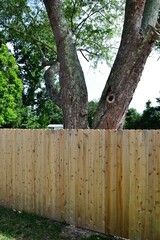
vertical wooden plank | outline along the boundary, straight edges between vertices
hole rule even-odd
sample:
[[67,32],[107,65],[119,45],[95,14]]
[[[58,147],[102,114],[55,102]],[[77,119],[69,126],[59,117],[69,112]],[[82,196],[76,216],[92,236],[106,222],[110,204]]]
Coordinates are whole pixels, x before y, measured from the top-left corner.
[[7,172],[8,174],[8,163],[10,160],[10,159],[8,160],[8,146],[9,134],[9,130],[8,132],[6,128],[5,134],[4,149],[4,155],[3,160],[4,160],[3,164],[3,168],[4,184],[4,197],[3,195],[4,201],[4,206],[7,207],[8,207],[9,203],[8,192],[8,179],[9,181],[7,174],[8,176]]
[[20,156],[21,166],[21,191],[20,189],[21,193],[20,192],[21,196],[21,205],[19,210],[24,210],[25,196],[25,155],[27,154],[26,151],[26,147],[25,136],[24,136],[26,132],[27,131],[21,130],[20,138],[21,144]]
[[94,147],[95,135],[94,137],[95,130],[90,130],[90,132],[88,136],[88,201],[87,199],[88,205],[88,209],[87,211],[88,215],[88,219],[86,223],[87,227],[91,229],[95,228],[94,227],[94,220],[93,222],[94,214],[94,207],[93,203],[94,199],[94,180],[93,175],[94,167],[93,163],[94,165],[93,159],[94,161]]
[[124,133],[120,130],[121,131],[117,131],[117,142],[115,147],[116,155],[116,160],[117,168],[115,174],[117,175],[117,179],[116,186],[117,184],[116,191],[116,216],[116,235],[121,236],[122,236],[122,231],[123,227],[122,225],[123,221],[122,216],[123,218],[123,207],[122,190],[122,177],[123,179],[122,172],[122,133]]
[[43,192],[45,201],[44,210],[44,216],[46,217],[50,217],[50,188],[49,180],[50,178],[50,167],[49,162],[50,164],[49,145],[49,130],[44,130],[44,136],[45,152],[45,157],[43,161],[44,161],[43,163],[45,166],[45,172],[44,177],[45,185],[44,194]]
[[146,202],[147,194],[146,196],[147,180],[147,146],[146,137],[148,134],[148,130],[143,130],[142,134],[142,138],[140,142],[139,143],[139,148],[140,154],[139,152],[141,162],[140,163],[140,171],[139,194],[139,211],[140,219],[139,226],[141,233],[141,238],[144,239],[145,239],[145,224],[146,206]]
[[157,161],[158,157],[157,152],[157,144],[158,146],[157,139],[157,134],[156,130],[152,130],[153,135],[152,138],[152,170],[151,176],[152,174],[152,183],[153,181],[152,189],[153,193],[152,194],[152,209],[151,213],[152,217],[152,229],[151,231],[152,239],[157,239],[157,230],[156,232],[157,217],[159,218],[157,215],[156,217],[156,212],[157,198],[156,200],[157,194],[156,195],[157,189]]
[[89,130],[83,130],[83,160],[84,158],[83,163],[83,168],[82,170],[84,174],[83,177],[83,186],[84,184],[83,191],[84,196],[83,199],[83,204],[85,213],[84,218],[84,226],[86,227],[88,223],[89,219],[88,218],[88,189],[89,191],[88,184],[88,170],[89,166],[88,161],[88,149],[89,145],[88,147],[89,134]]
[[95,137],[94,148],[94,170],[93,174],[94,178],[94,185],[93,183],[94,189],[94,196],[93,200],[94,204],[94,223],[95,221],[94,229],[97,229],[97,231],[101,231],[102,232],[105,227],[104,221],[105,219],[104,202],[104,198],[105,178],[105,159],[104,154],[105,148],[103,140],[104,140],[103,130],[96,130],[94,133]]
[[84,177],[82,169],[83,169],[83,161],[84,163],[83,154],[83,130],[78,130],[78,149],[77,153],[79,157],[79,160],[77,161],[76,172],[76,206],[76,225],[78,226],[82,226],[83,224],[83,220],[85,216],[85,213],[83,209],[83,200],[84,196],[83,185],[83,179]]
[[[42,155],[41,150],[42,152],[41,147],[41,140],[42,134],[40,129],[38,130],[36,130],[35,141],[34,140],[35,148],[35,154],[36,158],[35,163],[35,179],[34,183],[35,189],[35,208],[36,214],[41,214],[41,153]],[[42,167],[43,169],[43,166]]]
[[14,148],[13,155],[13,164],[12,168],[13,180],[13,191],[14,199],[13,208],[16,209],[17,209],[19,204],[20,204],[19,199],[20,190],[19,189],[19,168],[20,162],[19,164],[20,155],[19,157],[20,147],[19,136],[20,132],[15,130],[14,131],[14,135],[13,150]]
[[0,140],[1,146],[1,159],[0,176],[0,198],[1,196],[0,202],[2,206],[5,206],[6,204],[6,147],[7,135],[7,131],[4,129],[1,134]]
[[41,145],[40,154],[40,213],[43,217],[45,213],[46,200],[45,196],[46,180],[46,162],[45,164],[46,157],[45,138],[45,134],[44,130],[40,130],[41,132],[41,138],[40,147]]
[[12,168],[12,180],[13,182],[12,181],[13,187],[13,207],[15,210],[16,206],[16,153],[17,149],[16,151],[17,146],[16,139],[16,130],[12,130],[14,131],[14,140],[12,148],[13,147],[12,157],[13,161]]
[[51,218],[56,219],[55,211],[56,195],[55,178],[55,143],[54,145],[55,139],[54,141],[55,136],[52,130],[47,130],[49,131],[48,138],[48,148],[49,152],[48,169],[49,173],[48,178],[48,206],[47,204],[48,212],[48,216]]
[[55,137],[55,144],[56,150],[55,148],[56,158],[55,157],[56,165],[56,195],[57,193],[56,200],[56,212],[57,220],[63,220],[64,210],[64,190],[63,173],[64,169],[63,158],[63,149],[62,145],[63,139],[62,131],[58,130],[59,131],[54,131]]
[[[63,172],[64,183],[63,181],[64,187],[64,204],[63,217],[65,221],[70,223],[70,220],[74,225],[74,208],[73,197],[75,189],[70,180],[70,174],[69,169],[71,168],[72,170],[72,164],[74,164],[73,159],[71,159],[72,149],[72,131],[70,130],[63,130],[63,159],[64,163]],[[71,190],[71,185],[74,188],[72,189]],[[71,167],[70,165],[71,163]],[[70,195],[71,193],[71,197]]]
[[[68,216],[69,222],[74,225],[76,222],[76,196],[77,192],[76,185],[76,169],[77,163],[79,160],[78,151],[76,150],[80,149],[78,147],[78,130],[70,130],[68,135],[68,139],[66,139],[66,144],[68,141],[68,155],[67,153],[68,159],[67,158],[68,168],[68,188],[65,188],[68,190],[68,194],[66,192],[66,195],[68,195]],[[65,152],[64,154],[66,155]]]
[[16,194],[15,208],[19,210],[21,210],[23,209],[22,204],[22,172],[22,148],[23,146],[21,138],[22,132],[23,131],[19,129],[15,131],[16,136],[15,139],[15,171],[15,176]]
[[159,239],[160,237],[160,205],[160,130],[156,130],[155,135],[155,150],[156,148],[155,157],[155,170],[156,168],[155,175],[155,206],[155,210],[154,208],[155,214],[155,222],[154,239]]
[[85,130],[84,133],[85,134],[84,141],[84,157],[85,161],[84,170],[84,176],[85,192],[85,227],[88,228],[89,228],[90,217],[89,213],[90,215],[89,209],[90,205],[89,192],[90,191],[89,186],[89,166],[90,152],[91,148],[90,150],[90,135],[91,131],[89,130]]
[[130,166],[129,164],[130,170],[130,180],[129,185],[130,183],[129,190],[129,217],[130,215],[129,222],[129,238],[135,240],[136,238],[136,224],[137,218],[135,210],[136,196],[136,187],[135,180],[136,176],[135,174],[136,170],[136,166],[135,162],[136,154],[135,149],[136,137],[135,130],[130,130],[129,135],[129,154]]
[[[12,166],[13,158],[12,160],[13,143],[14,139],[13,138],[13,130],[7,130],[6,132],[5,130],[6,144],[7,142],[6,147],[6,152],[7,156],[6,158],[7,170],[6,174],[7,180],[6,178],[7,184],[6,188],[7,196],[7,207],[12,208],[13,197],[12,184]],[[1,160],[1,156],[0,158]]]
[[121,205],[122,209],[122,213],[121,218],[122,216],[121,222],[122,220],[122,230],[121,235],[126,238],[128,238],[129,232],[128,234],[129,222],[129,186],[129,180],[130,174],[129,167],[130,163],[129,154],[128,137],[129,132],[130,131],[126,130],[122,132],[122,150],[121,148],[122,154],[122,176],[122,200]]
[[15,131],[13,130],[11,131],[10,129],[11,133],[11,142],[10,146],[11,160],[11,174],[10,172],[11,176],[11,185],[12,199],[11,197],[12,201],[11,199],[12,203],[11,201],[11,206],[13,209],[14,199],[14,190],[13,183],[14,185],[13,180],[13,174],[14,160],[14,145]]
[[27,164],[27,170],[26,168],[27,172],[27,212],[30,212],[31,204],[31,197],[32,199],[31,192],[31,163],[32,159],[31,144],[32,141],[31,136],[31,131],[33,130],[29,129],[27,136],[27,140],[26,138],[27,144],[27,160],[26,158]]
[[117,138],[117,131],[115,130],[111,130],[110,143],[110,148],[111,160],[110,165],[111,169],[110,176],[110,199],[111,197],[110,206],[110,225],[112,230],[112,234],[116,234],[116,224],[117,208],[116,210],[117,202],[117,167],[117,158],[116,154]]
[[139,130],[137,131],[136,132],[136,137],[135,148],[136,146],[135,152],[136,150],[135,159],[136,168],[135,171],[135,177],[136,199],[135,203],[136,219],[136,226],[135,231],[136,235],[136,239],[140,238],[140,239],[142,238],[142,234],[143,226],[141,217],[144,213],[143,206],[142,208],[143,202],[142,195],[143,187],[146,187],[144,186],[143,185],[144,181],[142,179],[144,174],[143,159],[143,147],[142,136],[142,132],[143,131]]
[[99,182],[98,176],[99,170],[99,158],[98,160],[99,154],[99,130],[95,131],[94,132],[94,145],[93,152],[94,150],[93,157],[93,187],[94,191],[93,189],[94,196],[93,194],[93,203],[94,207],[93,216],[93,229],[95,230],[97,227],[99,216],[98,217],[99,212],[98,211],[99,193],[99,186],[98,182]]
[[27,207],[28,203],[27,198],[28,193],[27,190],[28,183],[27,182],[27,158],[28,154],[27,150],[28,150],[27,148],[28,144],[27,140],[28,130],[24,131],[23,129],[22,135],[22,139],[21,139],[23,147],[23,161],[22,172],[23,174],[22,183],[23,191],[22,189],[23,199],[23,210],[26,211],[27,211]]
[[59,146],[58,131],[53,130],[54,136],[55,136],[54,140],[55,150],[55,187],[56,195],[55,208],[55,212],[56,220],[60,220],[60,216],[59,212],[61,203],[60,200],[61,202],[60,196],[59,181],[59,171],[60,167],[59,158],[59,152],[58,148]]
[[110,224],[111,213],[110,209],[111,199],[110,193],[111,191],[111,153],[110,155],[111,147],[111,142],[110,140],[111,136],[111,132],[110,130],[106,130],[106,171],[105,188],[105,232],[106,234],[110,234],[111,232],[111,222]]
[[105,153],[106,148],[105,143],[105,130],[100,130],[99,133],[99,150],[98,161],[99,169],[97,177],[98,179],[99,196],[98,201],[98,217],[97,226],[97,230],[101,232],[105,232],[105,184],[106,166],[106,158]]
[[36,201],[36,190],[35,186],[36,178],[36,142],[35,144],[36,134],[37,130],[35,129],[33,130],[32,131],[32,140],[31,144],[32,154],[32,167],[31,165],[32,169],[32,207],[31,211],[35,213],[36,209],[36,205],[35,207]]
[[145,204],[144,221],[144,227],[143,238],[146,239],[149,237],[150,233],[149,234],[150,230],[150,225],[148,220],[149,220],[150,215],[148,209],[149,203],[148,205],[149,201],[148,202],[149,198],[148,191],[149,184],[148,179],[149,181],[148,175],[149,177],[149,157],[150,153],[149,153],[151,149],[150,150],[150,145],[149,140],[150,142],[149,138],[150,140],[150,134],[148,130],[144,130],[146,131],[143,131],[143,136],[145,147],[145,171],[146,175],[145,184]]
[[30,206],[29,199],[29,194],[30,196],[29,189],[29,183],[28,185],[29,179],[29,174],[28,170],[29,166],[30,145],[30,130],[26,130],[28,131],[24,131],[24,135],[22,136],[24,136],[25,152],[24,158],[25,166],[25,182],[24,197],[25,195],[24,210],[28,212],[29,212],[29,204]]
[[147,184],[147,189],[146,187],[147,195],[147,206],[146,223],[145,221],[146,229],[146,237],[153,239],[153,233],[154,229],[153,220],[153,210],[154,202],[153,204],[154,192],[154,181],[153,174],[154,158],[154,154],[153,150],[154,146],[153,147],[154,142],[153,135],[153,130],[149,130],[151,131],[148,131],[148,151],[147,172],[148,177]]
[[45,204],[44,209],[45,215],[43,216],[48,217],[50,216],[50,187],[49,180],[50,176],[49,155],[49,130],[44,130],[44,138],[45,150],[45,154],[44,163],[43,163],[45,166],[45,173],[44,177],[45,181],[45,187],[44,192]]
[[61,129],[57,131],[58,135],[58,139],[59,143],[58,148],[59,146],[59,155],[58,153],[59,157],[59,185],[60,207],[60,218],[61,220],[65,220],[64,217],[65,208],[66,202],[66,198],[67,196],[65,195],[64,184],[64,176],[63,178],[64,170],[64,162],[65,162],[64,158],[65,158],[64,154],[63,150],[64,152],[64,133],[63,135],[64,131]]
[[1,165],[0,170],[0,203],[2,206],[2,200],[3,192],[2,194],[3,188],[3,181],[2,174],[3,170],[2,167],[2,163],[3,159],[2,161],[4,154],[4,149],[3,144],[4,138],[5,134],[4,136],[4,132],[1,128],[0,133],[0,167]]

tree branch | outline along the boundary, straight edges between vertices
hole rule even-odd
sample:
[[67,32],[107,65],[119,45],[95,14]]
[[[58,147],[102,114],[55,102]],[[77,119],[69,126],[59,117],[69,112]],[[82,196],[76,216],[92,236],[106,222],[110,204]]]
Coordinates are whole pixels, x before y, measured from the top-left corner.
[[129,32],[132,36],[133,32],[139,32],[139,30],[141,27],[141,23],[144,9],[146,0],[126,0],[125,13],[125,17],[123,31],[126,34],[129,30]]
[[60,93],[57,89],[55,85],[54,80],[55,74],[56,76],[59,72],[60,66],[59,62],[54,62],[54,64],[49,67],[45,72],[44,76],[46,88],[49,95],[49,96],[53,102],[61,108],[61,102]]
[[142,29],[146,29],[148,25],[153,26],[151,27],[156,27],[156,25],[158,17],[159,11],[158,13],[157,9],[160,9],[160,1],[158,0],[146,0],[143,16],[142,23]]

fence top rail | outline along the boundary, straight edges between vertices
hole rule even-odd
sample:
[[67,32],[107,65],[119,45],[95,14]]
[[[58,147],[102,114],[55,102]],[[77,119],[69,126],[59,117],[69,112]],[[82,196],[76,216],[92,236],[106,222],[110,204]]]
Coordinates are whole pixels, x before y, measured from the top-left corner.
[[122,133],[123,132],[158,132],[156,133],[160,132],[160,129],[125,129],[121,130],[113,129],[60,129],[62,128],[56,129],[50,129],[46,128],[36,129],[29,129],[13,128],[0,128],[0,132],[7,131],[20,131],[24,132],[29,131],[27,132],[34,131],[41,131],[48,132],[46,131],[50,132],[53,131],[70,132],[94,132],[98,131],[99,133],[99,131],[112,132]]

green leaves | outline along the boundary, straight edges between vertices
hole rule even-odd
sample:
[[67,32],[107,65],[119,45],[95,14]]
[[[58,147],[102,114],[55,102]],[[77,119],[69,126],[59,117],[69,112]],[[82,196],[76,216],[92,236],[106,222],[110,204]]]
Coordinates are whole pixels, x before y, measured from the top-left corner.
[[122,28],[122,24],[121,24],[123,17],[122,17],[124,9],[124,1],[103,1],[105,0],[97,1],[79,1],[67,0],[63,1],[64,5],[64,10],[69,25],[72,31],[76,38],[76,42],[77,48],[88,60],[93,60],[95,65],[100,60],[106,60],[107,63],[110,63],[113,56],[116,53],[117,49],[115,49],[115,41],[110,41],[113,37],[115,38],[120,35]]
[[0,50],[0,127],[17,127],[20,122],[21,115],[22,99],[22,91],[23,85],[21,81],[18,77],[18,67],[15,60],[14,56],[10,53],[6,45],[2,44]]

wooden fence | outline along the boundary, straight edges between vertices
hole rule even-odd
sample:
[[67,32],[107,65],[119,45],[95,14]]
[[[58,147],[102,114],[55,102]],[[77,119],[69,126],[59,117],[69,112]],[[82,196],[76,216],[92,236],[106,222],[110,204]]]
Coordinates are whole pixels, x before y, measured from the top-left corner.
[[106,233],[113,234],[135,240],[149,239],[150,240],[160,240],[160,130],[144,131],[138,131],[90,130],[60,130],[56,131],[48,130],[14,130],[0,129],[0,205],[19,210],[36,213],[57,220],[64,220],[69,223]]

